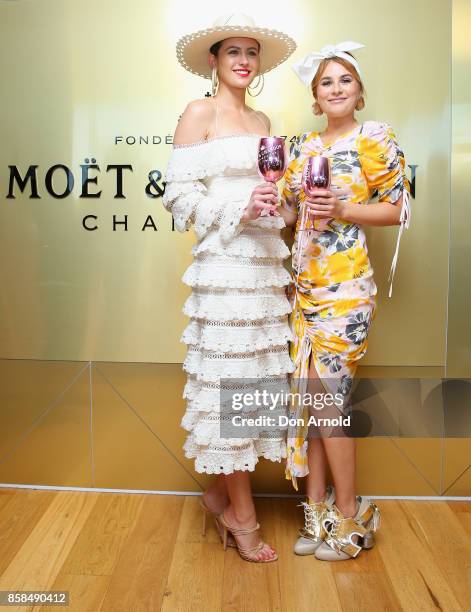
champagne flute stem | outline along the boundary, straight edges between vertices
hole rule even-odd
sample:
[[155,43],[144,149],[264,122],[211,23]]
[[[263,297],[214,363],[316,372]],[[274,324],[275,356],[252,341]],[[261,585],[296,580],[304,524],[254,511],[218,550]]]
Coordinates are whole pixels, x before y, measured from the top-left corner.
[[301,219],[300,227],[298,231],[297,248],[296,278],[295,286],[296,285],[295,291],[294,306],[296,303],[298,291],[300,270],[300,266],[302,251],[304,247],[304,234],[306,223],[306,206],[304,202],[301,203],[302,208]]

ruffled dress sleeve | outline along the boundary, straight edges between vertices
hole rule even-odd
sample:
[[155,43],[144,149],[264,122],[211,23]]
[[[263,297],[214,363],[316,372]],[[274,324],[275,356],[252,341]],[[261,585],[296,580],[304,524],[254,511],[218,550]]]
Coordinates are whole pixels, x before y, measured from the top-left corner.
[[173,214],[175,228],[182,233],[192,226],[199,241],[211,231],[216,230],[222,242],[228,242],[244,228],[245,223],[240,220],[248,203],[248,198],[234,199],[227,201],[220,197],[216,198],[208,196],[207,190],[206,179],[219,173],[222,168],[215,157],[212,141],[190,145],[174,146],[169,160],[165,177],[166,184],[163,199],[164,207]]
[[364,124],[359,140],[359,156],[362,168],[372,195],[378,193],[378,202],[387,202],[396,204],[402,196],[403,200],[400,217],[400,224],[395,251],[388,280],[390,281],[389,297],[392,297],[392,286],[398,258],[401,237],[404,229],[409,227],[411,217],[410,196],[410,185],[405,173],[405,162],[404,155],[397,142],[395,133],[389,124],[370,121]]

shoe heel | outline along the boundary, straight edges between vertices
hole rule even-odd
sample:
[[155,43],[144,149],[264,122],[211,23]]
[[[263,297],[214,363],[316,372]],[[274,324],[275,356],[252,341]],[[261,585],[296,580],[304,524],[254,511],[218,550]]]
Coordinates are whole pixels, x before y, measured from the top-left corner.
[[375,542],[375,534],[378,529],[380,525],[380,512],[376,505],[372,504],[374,507],[374,514],[365,526],[367,531],[363,538],[362,549],[370,549],[374,546]]
[[381,522],[381,514],[379,509],[375,504],[371,503],[371,504],[373,508],[373,515],[368,526],[368,528],[375,532],[380,528]]
[[225,552],[227,548],[227,540],[228,532],[227,528],[223,525],[222,524],[223,532],[223,548]]
[[202,530],[202,536],[205,536],[206,534],[206,525],[207,513],[203,508],[203,513]]
[[363,537],[362,548],[365,549],[372,549],[375,544],[375,539],[373,531],[368,531]]

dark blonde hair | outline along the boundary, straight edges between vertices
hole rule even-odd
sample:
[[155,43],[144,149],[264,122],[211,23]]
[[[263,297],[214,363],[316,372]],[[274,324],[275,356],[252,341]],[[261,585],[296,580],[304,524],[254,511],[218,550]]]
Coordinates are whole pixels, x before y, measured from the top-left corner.
[[356,110],[361,110],[365,105],[364,96],[366,95],[366,91],[360,76],[353,64],[340,57],[333,58],[328,58],[321,60],[318,69],[314,78],[312,81],[311,86],[312,92],[315,100],[314,109],[315,114],[322,114],[316,112],[317,96],[316,91],[326,67],[330,62],[334,61],[345,67],[352,75],[359,85],[361,95],[356,107]]

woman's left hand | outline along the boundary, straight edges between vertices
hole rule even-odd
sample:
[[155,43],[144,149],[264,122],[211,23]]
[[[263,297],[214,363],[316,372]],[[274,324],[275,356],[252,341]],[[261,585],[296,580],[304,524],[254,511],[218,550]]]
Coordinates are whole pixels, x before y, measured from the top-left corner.
[[318,218],[342,218],[344,214],[345,202],[339,200],[331,190],[327,189],[316,189],[316,195],[306,198],[305,202],[309,213]]

